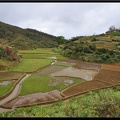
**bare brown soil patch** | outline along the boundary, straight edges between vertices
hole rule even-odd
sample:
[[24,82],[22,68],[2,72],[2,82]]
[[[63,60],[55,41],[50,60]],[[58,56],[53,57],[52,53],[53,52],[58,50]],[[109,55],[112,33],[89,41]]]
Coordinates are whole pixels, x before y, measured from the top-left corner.
[[6,66],[0,65],[0,70],[6,70],[8,68]]
[[87,69],[93,69],[97,70],[101,69],[101,64],[94,63],[90,62],[85,62],[77,60],[69,59],[67,60],[61,60],[63,61],[72,63],[76,63],[77,64],[73,67],[79,68],[78,69],[80,68]]
[[94,69],[98,70],[101,69],[101,65],[99,64],[86,62],[81,62],[77,63],[74,67],[79,68],[90,69]]
[[120,72],[116,71],[105,70],[103,68],[102,71],[101,69],[97,75],[95,75],[94,80],[98,80],[108,82],[114,84],[120,83]]
[[76,85],[70,87],[65,90],[64,90],[61,92],[65,97],[70,96],[74,96],[74,95],[86,92],[96,89],[104,88],[104,87],[112,85],[108,83],[104,83],[99,81],[92,80],[94,81],[89,81],[80,83]]
[[67,59],[63,60],[59,60],[61,61],[70,63],[74,63],[81,62],[79,60],[71,59]]
[[23,73],[13,72],[0,72],[0,78],[11,79],[18,79],[22,76],[20,75],[23,75]]
[[113,65],[109,64],[102,64],[102,69],[114,71],[119,71],[120,73],[120,64],[111,64]]
[[53,90],[53,91],[42,93],[41,92],[39,93],[31,94],[23,96],[19,96],[16,98],[8,102],[3,105],[2,106],[6,108],[12,108],[17,107],[28,106],[33,104],[44,103],[51,102],[57,100],[55,101],[62,99],[62,96],[61,96],[59,91],[57,90]]

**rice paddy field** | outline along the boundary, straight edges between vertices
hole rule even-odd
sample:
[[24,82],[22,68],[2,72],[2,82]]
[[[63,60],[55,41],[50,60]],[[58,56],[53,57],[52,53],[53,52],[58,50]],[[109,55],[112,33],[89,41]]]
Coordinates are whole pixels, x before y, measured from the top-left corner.
[[0,97],[4,96],[4,95],[10,91],[13,86],[13,83],[11,83],[7,85],[0,85]]
[[[21,88],[17,97],[5,103],[2,107],[7,108],[11,108],[16,107],[29,106],[34,105],[33,107],[15,109],[15,111],[8,112],[4,113],[0,113],[0,116],[23,116],[31,116],[29,117],[36,116],[41,116],[45,117],[54,116],[60,117],[59,116],[71,117],[79,116],[83,117],[94,116],[113,116],[109,112],[104,115],[101,113],[96,113],[95,109],[99,109],[98,105],[100,101],[100,96],[97,94],[105,95],[101,94],[106,90],[100,90],[101,92],[91,92],[93,91],[97,91],[101,89],[109,88],[107,92],[108,99],[106,95],[107,103],[105,104],[109,104],[108,100],[115,100],[114,96],[115,94],[117,101],[119,97],[120,73],[119,64],[115,65],[116,64],[101,64],[84,62],[76,60],[70,60],[53,51],[50,49],[46,49],[42,49],[28,50],[20,50],[19,52],[22,56],[22,61],[18,64],[11,68],[5,71],[1,70],[0,75],[0,91],[2,91],[0,94],[2,96],[11,89],[15,82],[21,78],[25,74],[30,74],[30,76],[21,84]],[[53,102],[55,101],[60,101],[49,106],[44,107],[40,106],[34,106],[40,104],[46,103]],[[115,93],[113,88],[111,89],[109,87],[117,86],[115,89],[118,93]],[[115,116],[120,116],[117,108]],[[73,97],[79,96],[85,94],[84,97],[74,98]],[[113,98],[109,97],[111,93],[114,93]],[[8,83],[1,83],[7,81],[13,81]],[[89,104],[85,99],[89,99],[90,103]],[[66,98],[72,98],[72,99],[66,101]],[[115,101],[115,107],[119,106]],[[51,111],[46,110],[51,108]],[[87,110],[87,103],[89,108]],[[34,112],[38,110],[41,112]],[[67,106],[66,103],[70,103]],[[94,110],[94,113],[90,112]],[[83,110],[86,109],[86,112]],[[22,109],[24,112],[23,114]],[[83,114],[82,109],[84,112]],[[73,105],[72,102],[70,102],[73,101]],[[97,111],[100,112],[100,110]],[[84,102],[83,101],[84,98]]]
[[21,77],[22,75],[23,77],[24,73],[16,72],[0,72],[0,98],[7,94],[13,87],[14,85]]
[[29,72],[33,72],[38,70],[52,63],[54,61],[50,59],[43,59],[45,60],[41,59],[23,59],[23,61],[13,68],[10,70],[13,71],[24,72],[28,73]]
[[[46,59],[38,58],[37,60],[35,54],[31,56],[30,57],[28,54],[26,55],[29,56],[29,59],[24,59],[24,57],[20,63],[13,63],[9,61],[3,60],[0,61],[0,67],[1,65],[0,74],[0,87],[1,93],[0,95],[3,96],[11,90],[13,86],[17,81],[19,78],[23,76],[23,74],[31,72],[34,72],[44,67],[49,65],[50,64],[55,60],[51,59]],[[41,52],[44,53],[48,52],[51,53],[50,49],[41,49],[39,50],[27,50],[26,53],[41,53]],[[21,52],[20,50],[20,53],[24,52],[24,50]]]

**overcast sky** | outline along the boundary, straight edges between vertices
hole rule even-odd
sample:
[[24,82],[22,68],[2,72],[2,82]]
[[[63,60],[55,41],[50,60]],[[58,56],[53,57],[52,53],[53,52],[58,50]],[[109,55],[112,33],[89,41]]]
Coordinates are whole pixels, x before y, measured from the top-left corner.
[[76,3],[72,2],[73,3],[67,3],[63,2],[57,3],[50,2],[52,3],[44,3],[40,2],[34,3],[36,2],[13,3],[14,2],[8,3],[7,2],[3,3],[1,1],[0,6],[0,21],[23,28],[30,28],[47,33],[52,35],[59,36],[63,36],[67,39],[69,39],[72,37],[85,35],[89,35],[105,33],[108,29],[109,27],[113,25],[118,28],[120,27],[120,3],[96,3],[89,3],[85,2],[85,3],[80,2]]

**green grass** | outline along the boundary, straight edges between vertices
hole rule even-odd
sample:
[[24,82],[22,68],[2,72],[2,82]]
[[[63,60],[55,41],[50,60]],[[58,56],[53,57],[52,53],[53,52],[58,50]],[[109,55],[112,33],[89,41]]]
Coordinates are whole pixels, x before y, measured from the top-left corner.
[[23,82],[22,87],[20,94],[20,95],[24,95],[29,94],[40,92],[46,92],[52,90],[51,87],[48,86],[48,83],[50,79],[54,79],[53,78],[46,76],[40,76],[42,77],[35,76],[31,76]]
[[22,54],[22,58],[25,59],[33,59],[31,58],[38,59],[47,59],[45,58],[51,59],[48,57],[56,57],[58,59],[69,59],[59,54],[41,54],[43,53],[39,54],[33,54],[29,53],[31,54],[26,53],[24,54]]
[[22,54],[22,58],[25,59],[32,59],[30,58],[38,59],[51,57],[55,56],[57,55],[51,54]]
[[119,88],[115,87],[102,90],[94,91],[95,92],[90,92],[82,96],[77,98],[73,98],[68,101],[61,101],[48,106],[41,106],[39,105],[33,106],[26,108],[18,108],[14,110],[6,112],[0,113],[0,117],[71,117],[82,117],[80,118],[89,117],[97,117],[95,118],[101,117],[105,118],[108,117],[117,118],[115,117],[120,118],[120,101],[119,103],[120,97],[120,86],[117,87]]
[[18,79],[14,79],[4,78],[0,78],[0,82],[3,81],[7,81],[16,80]]
[[59,54],[57,54],[55,55],[58,60],[62,60],[61,59],[63,60],[70,59]]
[[61,55],[60,54],[53,51],[52,48],[38,48],[40,49],[28,50],[19,50],[19,53],[23,55],[21,56],[25,59],[29,59],[34,58],[35,59],[46,58],[56,56],[58,60],[59,59],[69,59]]
[[54,53],[52,50],[52,48],[36,48],[38,49],[25,50],[19,50],[19,53],[22,53],[20,54],[25,53],[29,53],[27,54],[31,53],[34,54],[32,53],[37,53],[35,54],[40,53],[45,53],[43,54],[48,53]]
[[[69,85],[66,86],[64,82],[59,83],[54,86],[49,85],[50,79],[53,83],[55,80],[55,79],[49,76],[31,76],[23,82],[22,87],[20,94],[21,95],[23,95],[21,96],[34,93],[41,92],[46,92],[51,91],[57,89],[61,91],[62,90],[69,86]],[[84,81],[78,78],[68,78],[74,81],[74,84],[80,82]],[[58,77],[59,79],[61,78],[59,77]],[[61,79],[63,79],[62,76]]]
[[22,59],[24,60],[12,69],[10,70],[13,71],[26,72],[33,72],[48,65],[52,63],[54,61],[50,59]]
[[7,85],[0,85],[0,97],[2,97],[4,95],[12,88],[13,84],[9,84]]

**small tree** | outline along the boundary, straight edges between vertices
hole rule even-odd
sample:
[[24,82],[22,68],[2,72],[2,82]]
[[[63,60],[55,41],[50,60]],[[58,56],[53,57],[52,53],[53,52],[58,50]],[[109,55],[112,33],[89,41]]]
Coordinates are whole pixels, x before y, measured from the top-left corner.
[[116,30],[118,30],[115,26],[111,26],[110,28],[109,26],[109,30],[105,33],[110,33]]
[[58,36],[57,39],[58,44],[63,44],[65,40],[64,37],[65,36]]

